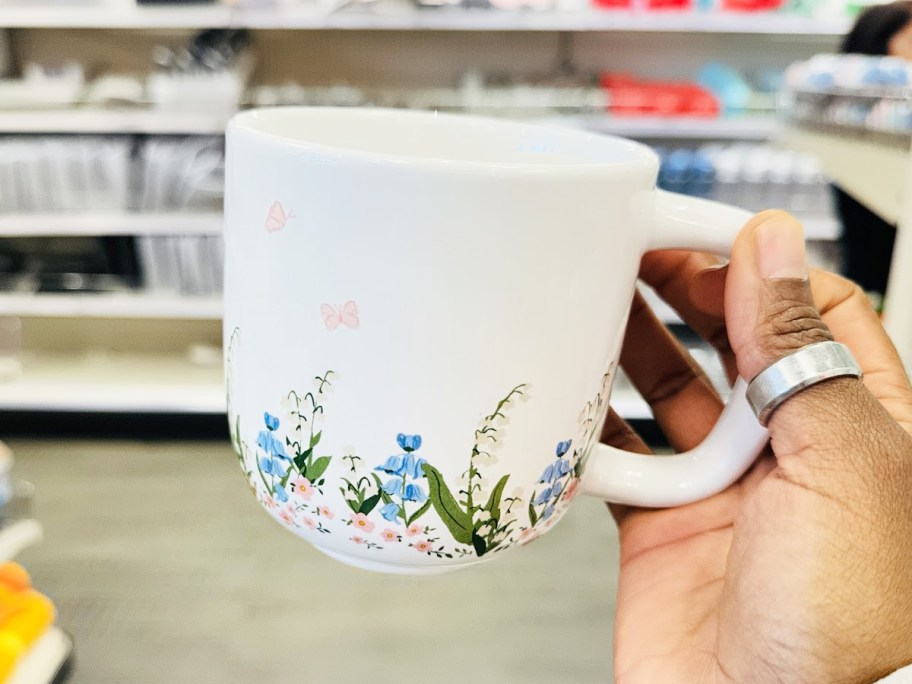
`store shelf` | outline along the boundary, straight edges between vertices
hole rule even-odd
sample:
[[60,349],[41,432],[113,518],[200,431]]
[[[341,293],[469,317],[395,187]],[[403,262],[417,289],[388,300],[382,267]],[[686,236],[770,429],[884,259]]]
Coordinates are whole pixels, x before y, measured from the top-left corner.
[[0,133],[7,134],[53,133],[66,134],[131,134],[218,135],[224,132],[229,116],[189,111],[167,111],[145,108],[74,107],[74,108],[35,110],[0,110]]
[[222,230],[222,215],[217,213],[186,213],[72,212],[34,214],[10,214],[0,215],[0,237],[16,236],[25,237],[91,235],[146,235],[150,234],[173,235],[209,235],[220,234]]
[[131,293],[16,294],[0,294],[0,316],[39,317],[173,319],[217,320],[221,318],[223,309],[221,297],[208,297]]
[[39,638],[18,664],[15,670],[7,680],[5,684],[49,684],[55,681],[58,675],[64,667],[72,651],[72,640],[59,627],[53,626],[44,635]]
[[769,139],[778,131],[779,123],[773,116],[747,116],[739,118],[726,118],[706,119],[679,117],[621,117],[586,115],[578,116],[555,117],[545,120],[547,123],[572,126],[595,132],[622,136],[637,139],[662,139],[733,140],[763,141]]
[[804,126],[785,129],[781,137],[783,143],[795,149],[817,155],[824,170],[833,181],[887,222],[898,226],[884,306],[883,321],[908,371],[912,374],[912,309],[909,305],[908,294],[912,289],[912,205],[909,136],[883,136],[882,132],[848,129],[841,135],[834,131],[823,132]]
[[24,550],[43,541],[43,529],[38,521],[31,519],[22,519],[0,527],[0,563],[13,560]]
[[[22,377],[0,383],[0,410],[31,411],[220,414],[226,410],[221,366],[196,366],[183,357],[99,356],[90,358],[48,357],[23,362]],[[649,407],[626,380],[620,378],[614,390],[611,403],[619,414],[628,419],[650,419],[652,415]]]
[[817,19],[781,13],[727,13],[671,12],[639,13],[619,11],[509,11],[450,9],[417,9],[404,3],[380,3],[371,12],[342,10],[329,12],[314,3],[266,8],[234,9],[223,5],[174,7],[144,7],[98,3],[60,5],[20,0],[0,7],[0,27],[21,28],[189,29],[235,27],[263,29],[410,30],[477,31],[620,31],[695,33],[772,34],[834,36],[843,34],[850,24],[846,21]]
[[[29,134],[176,134],[189,135],[221,135],[224,131],[229,117],[208,114],[203,112],[180,112],[149,109],[115,109],[79,107],[59,110],[0,111],[0,133]],[[595,114],[544,117],[539,123],[551,125],[562,125],[597,132],[635,138],[671,138],[717,140],[766,140],[778,131],[778,121],[772,116],[747,116],[739,118],[705,119],[674,117],[619,117]]]
[[779,137],[782,143],[794,149],[815,155],[820,161],[826,174],[836,183],[889,222],[895,223],[899,216],[902,199],[905,191],[909,161],[909,148],[883,142],[879,138],[869,139],[857,134],[841,135],[797,128],[786,128]]
[[0,410],[153,413],[218,414],[227,411],[221,363],[194,364],[189,357],[143,354],[130,354],[101,354],[79,357],[67,355],[26,357],[21,361],[21,372],[0,381]]

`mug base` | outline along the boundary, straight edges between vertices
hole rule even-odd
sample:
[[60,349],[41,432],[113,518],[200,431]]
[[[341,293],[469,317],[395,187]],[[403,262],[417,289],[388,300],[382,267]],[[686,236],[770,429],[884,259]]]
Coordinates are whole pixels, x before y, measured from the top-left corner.
[[425,566],[413,565],[401,565],[370,560],[352,555],[330,550],[314,545],[317,550],[329,557],[352,567],[364,570],[389,574],[406,575],[439,575],[455,571],[478,564],[481,560],[464,564],[436,565]]

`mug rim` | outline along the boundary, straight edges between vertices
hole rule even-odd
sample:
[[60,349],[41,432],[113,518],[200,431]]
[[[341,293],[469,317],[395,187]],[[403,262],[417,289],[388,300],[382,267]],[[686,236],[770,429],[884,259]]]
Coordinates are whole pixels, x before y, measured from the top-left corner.
[[[616,173],[633,167],[658,169],[658,157],[654,151],[644,144],[619,136],[503,118],[487,117],[469,114],[375,107],[301,106],[267,106],[248,109],[231,116],[225,133],[243,132],[267,139],[278,145],[316,152],[341,161],[395,164],[432,170],[479,172],[487,173],[572,175],[605,172]],[[422,120],[443,119],[450,123],[470,130],[481,126],[501,128],[505,130],[542,132],[579,142],[586,142],[616,151],[621,147],[627,154],[626,158],[594,161],[583,160],[561,163],[552,163],[536,161],[488,161],[465,159],[448,159],[441,156],[424,156],[412,154],[373,151],[353,146],[338,145],[281,133],[269,129],[277,117],[301,112],[316,114],[331,114],[358,119],[375,119],[392,118]]]

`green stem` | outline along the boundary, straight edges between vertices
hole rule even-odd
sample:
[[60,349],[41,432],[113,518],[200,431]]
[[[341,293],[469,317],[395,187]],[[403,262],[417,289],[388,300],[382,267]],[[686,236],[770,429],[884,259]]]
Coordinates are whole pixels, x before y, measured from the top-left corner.
[[258,458],[255,458],[257,469],[259,473],[264,485],[266,488],[267,492],[274,496],[274,489],[271,489],[269,484],[267,482],[264,474],[261,468],[260,463]]
[[280,481],[280,483],[283,488],[285,487],[290,476],[292,472],[292,468],[290,463],[289,468],[284,476]]
[[400,494],[401,502],[401,516],[405,525],[408,526],[408,521],[405,502],[404,495],[405,497],[406,482],[407,474],[403,473],[402,477],[402,481]]

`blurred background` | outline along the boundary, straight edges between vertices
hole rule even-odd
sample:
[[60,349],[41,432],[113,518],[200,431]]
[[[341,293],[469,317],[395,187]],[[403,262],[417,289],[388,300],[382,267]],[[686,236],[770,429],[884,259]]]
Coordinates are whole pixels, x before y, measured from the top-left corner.
[[[887,48],[846,48],[843,38],[868,5],[852,0],[201,0],[0,0],[0,438],[7,442],[0,461],[0,561],[20,558],[23,566],[0,566],[0,631],[12,629],[19,645],[0,651],[0,681],[153,682],[450,682],[612,682],[611,639],[617,556],[616,530],[601,502],[582,501],[554,532],[522,553],[474,571],[424,581],[373,576],[334,564],[275,526],[248,495],[227,441],[221,346],[223,131],[231,114],[251,106],[312,105],[403,107],[507,117],[634,138],[653,146],[662,159],[659,186],[756,210],[777,206],[802,219],[814,264],[843,271],[862,255],[876,278],[864,283],[906,358],[912,350],[912,308],[887,294],[912,289],[912,245],[904,232],[912,111],[912,74],[903,56]],[[724,393],[727,385],[714,353],[645,286],[648,299]],[[663,449],[648,407],[623,376],[614,388],[613,406]],[[884,237],[870,247],[867,218],[848,240],[858,209],[881,221]],[[24,607],[21,620],[9,628],[4,601]],[[433,613],[440,626],[428,632],[415,618]]]

